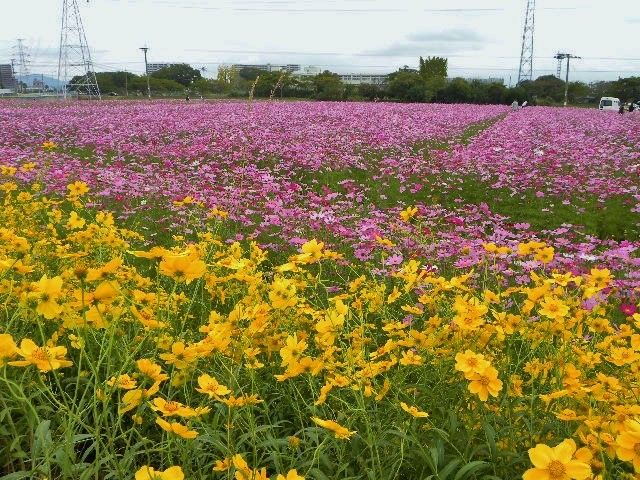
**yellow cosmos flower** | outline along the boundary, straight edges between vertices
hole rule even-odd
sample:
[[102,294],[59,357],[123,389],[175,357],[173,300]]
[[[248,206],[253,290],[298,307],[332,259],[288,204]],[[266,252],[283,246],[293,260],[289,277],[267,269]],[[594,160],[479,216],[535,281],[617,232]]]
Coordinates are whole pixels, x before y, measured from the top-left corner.
[[193,255],[186,256],[180,255],[175,255],[173,256],[165,256],[162,260],[160,264],[159,270],[162,274],[173,278],[177,281],[184,282],[188,284],[194,280],[202,277],[206,272],[206,263]]
[[464,373],[464,374],[473,373],[478,373],[483,371],[490,365],[489,363],[482,354],[477,354],[471,350],[467,350],[463,353],[461,352],[456,354],[455,358],[456,362],[455,369]]
[[280,353],[282,360],[281,366],[286,366],[296,364],[306,349],[308,345],[304,340],[298,341],[296,332],[293,336],[289,335],[286,340],[286,346],[280,349]]
[[200,388],[196,388],[196,391],[207,395],[212,398],[216,399],[223,396],[229,395],[232,391],[227,387],[219,383],[215,378],[207,374],[203,374],[198,377],[198,384]]
[[137,387],[137,383],[135,379],[131,377],[127,374],[123,374],[116,377],[112,377],[107,381],[107,385],[114,387],[121,388],[119,389],[129,390],[133,389]]
[[546,297],[540,305],[541,307],[539,313],[544,316],[554,320],[558,320],[564,318],[569,312],[569,307],[561,301],[557,299],[549,297]]
[[0,368],[6,364],[6,360],[15,357],[17,353],[17,347],[11,335],[5,333],[0,335]]
[[189,417],[198,416],[198,411],[186,406],[179,402],[173,401],[168,401],[159,397],[153,399],[151,408],[155,411],[159,412],[166,417],[172,416]]
[[296,295],[297,291],[295,286],[292,281],[282,277],[274,279],[269,292],[269,298],[273,307],[277,309],[285,309],[289,307],[293,307],[297,304],[298,300]]
[[171,345],[171,352],[161,354],[158,356],[168,364],[173,364],[179,369],[184,369],[189,367],[197,359],[198,351],[193,347],[186,346],[184,342],[176,342]]
[[80,217],[79,216],[75,211],[71,211],[69,219],[66,225],[67,227],[68,228],[72,230],[76,230],[80,229],[84,227],[86,223],[86,221]]
[[9,362],[9,365],[23,367],[34,365],[42,372],[46,372],[71,366],[73,363],[65,358],[68,350],[62,346],[56,346],[50,347],[46,346],[40,347],[29,339],[23,339],[20,344],[20,348],[16,349],[16,353],[25,359],[23,360]]
[[636,473],[640,473],[640,419],[636,419],[632,420],[627,420],[624,424],[624,430],[616,439],[616,454],[620,460],[633,463],[634,469]]
[[544,444],[539,444],[528,451],[530,459],[534,467],[526,471],[523,476],[523,480],[585,480],[591,478],[591,469],[589,465],[585,463],[573,458],[576,451],[576,445],[573,440],[567,439],[557,446],[552,448]]
[[172,433],[185,439],[193,439],[198,436],[198,432],[193,430],[189,430],[188,427],[177,422],[167,422],[161,418],[157,418],[156,423],[164,430],[168,432]]
[[311,417],[311,420],[319,426],[326,429],[330,430],[334,433],[336,438],[341,439],[348,439],[357,432],[355,431],[350,431],[336,422],[332,420],[324,420],[317,417]]
[[538,252],[534,255],[534,259],[539,261],[544,264],[550,263],[553,260],[554,256],[554,248],[552,247],[546,247],[536,251]]
[[148,359],[141,359],[136,362],[136,364],[140,372],[152,379],[156,382],[161,382],[168,379],[168,375],[162,373],[162,367]]
[[418,208],[414,206],[409,206],[404,210],[400,213],[400,217],[403,221],[408,222],[418,213]]
[[299,475],[296,469],[291,469],[293,470],[289,470],[286,476],[285,476],[279,473],[275,480],[305,480],[305,477]]
[[419,410],[414,406],[410,406],[403,402],[401,402],[400,405],[403,410],[411,415],[416,418],[426,418],[430,415],[426,412],[424,412]]
[[466,377],[470,382],[468,388],[471,393],[477,394],[481,401],[486,402],[489,395],[497,397],[499,392],[502,390],[502,383],[498,378],[498,372],[493,366],[488,366],[479,372],[472,372],[466,375]]
[[136,472],[135,476],[135,480],[184,480],[184,474],[181,467],[175,466],[169,468],[163,471],[156,470],[152,467],[148,466],[143,466]]
[[68,185],[67,188],[69,196],[74,197],[79,197],[89,192],[89,187],[85,182],[77,181]]
[[325,244],[314,239],[310,240],[301,246],[302,253],[294,257],[295,261],[302,263],[309,264],[316,262],[322,258],[322,250]]
[[30,294],[30,297],[37,301],[36,312],[48,319],[52,319],[59,315],[62,311],[62,306],[58,304],[58,300],[61,295],[63,282],[62,278],[58,276],[51,278],[49,278],[45,275],[35,284],[34,283],[35,291]]
[[160,261],[166,256],[170,254],[170,251],[162,247],[155,246],[148,251],[130,251],[129,253],[135,256],[141,258],[145,258]]

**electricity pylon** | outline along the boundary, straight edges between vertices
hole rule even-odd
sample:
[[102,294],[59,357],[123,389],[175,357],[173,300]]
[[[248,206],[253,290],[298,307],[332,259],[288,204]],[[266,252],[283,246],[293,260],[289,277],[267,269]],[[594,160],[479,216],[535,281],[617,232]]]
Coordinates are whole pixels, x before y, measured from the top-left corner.
[[533,64],[534,42],[535,14],[535,0],[527,0],[527,7],[525,17],[521,51],[520,63],[518,77],[518,84],[524,81],[533,79]]
[[[63,93],[66,100],[71,88],[78,96],[85,95],[91,98],[101,99],[101,97],[84,29],[81,18],[77,0],[63,0],[62,14],[58,74],[58,80],[63,83]],[[68,84],[73,81],[72,85]]]

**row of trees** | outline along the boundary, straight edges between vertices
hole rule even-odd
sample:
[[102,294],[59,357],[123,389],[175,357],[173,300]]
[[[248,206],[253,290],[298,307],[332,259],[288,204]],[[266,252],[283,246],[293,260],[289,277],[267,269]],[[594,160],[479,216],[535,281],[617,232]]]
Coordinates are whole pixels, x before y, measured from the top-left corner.
[[[489,104],[510,103],[515,99],[521,102],[526,100],[531,104],[548,105],[560,103],[564,100],[565,82],[553,76],[543,76],[510,88],[501,83],[459,78],[448,78],[448,60],[441,57],[420,58],[417,69],[406,66],[389,75],[384,85],[349,85],[342,82],[338,74],[326,71],[314,76],[294,76],[288,72],[268,72],[253,68],[233,69],[229,67],[219,67],[217,78],[204,78],[200,71],[185,64],[173,65],[153,73],[149,79],[152,92],[163,94],[174,93],[202,95],[214,94],[235,97],[288,97],[333,100],[363,99],[368,100],[389,100],[409,102],[473,103]],[[640,77],[630,77],[611,82],[598,82],[589,85],[581,82],[570,82],[568,91],[569,101],[574,104],[596,103],[603,96],[615,96],[625,101],[640,99]],[[109,93],[143,95],[147,87],[147,77],[125,72],[101,72],[95,74],[102,92]]]

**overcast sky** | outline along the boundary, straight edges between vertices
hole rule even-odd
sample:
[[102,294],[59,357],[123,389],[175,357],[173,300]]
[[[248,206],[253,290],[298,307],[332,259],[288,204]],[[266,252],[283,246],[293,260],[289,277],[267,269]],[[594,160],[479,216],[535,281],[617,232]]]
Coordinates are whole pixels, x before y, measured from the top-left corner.
[[[441,55],[449,58],[449,76],[480,77],[504,77],[507,83],[516,81],[526,0],[120,0],[78,0],[88,39],[97,71],[125,69],[135,72],[143,72],[143,57],[138,47],[149,45],[149,62],[187,62],[198,68],[207,67],[206,75],[213,76],[219,63],[295,63],[318,66],[342,73],[365,71],[387,73],[405,65],[415,66],[419,55]],[[637,0],[537,0],[534,76],[555,73],[556,65],[553,55],[560,50],[583,56],[573,66],[573,78],[588,81],[640,74],[640,11]],[[62,0],[1,1],[2,27],[0,31],[0,63],[9,63],[16,38],[23,38],[30,49],[32,72],[50,74],[57,72],[58,49]]]

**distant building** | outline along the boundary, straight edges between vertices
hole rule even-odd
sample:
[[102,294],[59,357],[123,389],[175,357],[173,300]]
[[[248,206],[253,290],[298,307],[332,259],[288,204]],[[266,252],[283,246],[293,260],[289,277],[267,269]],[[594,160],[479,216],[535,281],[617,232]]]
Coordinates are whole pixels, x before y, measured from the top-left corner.
[[299,76],[314,76],[319,74],[322,73],[322,69],[320,67],[314,66],[307,66],[303,68],[305,69],[298,70],[294,72],[294,75]]
[[[486,78],[465,78],[465,80],[470,81],[475,81],[484,84],[493,84],[495,83],[503,85],[505,84],[505,80],[504,78],[496,77],[488,77]],[[450,78],[447,80],[451,80]]]
[[[356,73],[349,73],[347,74],[338,74],[342,82],[346,84],[353,85],[367,84],[376,85],[381,85],[387,82],[388,74]],[[300,77],[316,76],[324,71],[320,67],[312,66],[308,66],[301,70],[295,71],[293,75]]]
[[298,64],[275,65],[267,63],[269,64],[234,64],[230,66],[233,71],[239,71],[243,69],[255,69],[263,71],[272,72],[278,72],[285,71],[291,73],[298,71],[302,67]]
[[16,80],[14,76],[13,67],[11,64],[0,64],[0,88],[6,89],[10,89],[14,90],[16,88],[17,84]]
[[363,84],[376,85],[382,85],[386,83],[388,78],[387,74],[354,73],[353,73],[348,74],[339,74],[341,81],[346,84],[351,85],[359,85]]
[[171,66],[176,65],[176,63],[148,63],[147,68],[147,75],[150,75],[158,71]]

